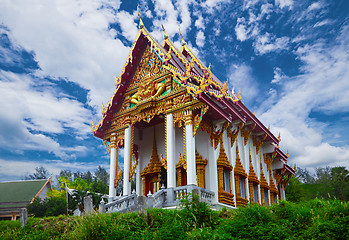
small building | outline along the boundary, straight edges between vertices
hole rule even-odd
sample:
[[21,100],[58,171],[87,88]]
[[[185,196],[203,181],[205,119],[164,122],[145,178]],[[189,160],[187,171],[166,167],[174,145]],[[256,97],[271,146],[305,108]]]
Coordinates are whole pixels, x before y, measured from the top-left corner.
[[[109,202],[106,206],[117,211],[116,205],[123,206],[130,204],[121,204],[136,196],[152,196],[159,207],[170,207],[176,205],[178,197],[195,189],[199,191],[201,197],[216,207],[225,206],[231,207],[242,206],[250,202],[269,205],[280,199],[285,199],[285,187],[289,178],[296,171],[287,165],[288,154],[284,154],[279,148],[280,136],[276,138],[266,126],[243,104],[240,95],[229,90],[227,81],[224,85],[211,71],[210,67],[205,66],[183,41],[182,47],[179,51],[168,37],[164,29],[164,42],[160,45],[146,29],[140,19],[139,33],[131,49],[129,56],[119,77],[115,77],[115,91],[108,104],[102,107],[102,117],[98,124],[92,124],[92,131],[95,137],[102,139],[110,155]],[[123,198],[116,198],[116,187],[122,175],[123,171]],[[124,147],[124,163],[123,170],[118,166],[118,150]],[[136,184],[135,194],[131,194],[131,180],[134,176]]]
[[18,181],[8,182],[0,182],[0,219],[9,218],[15,221],[17,217],[19,217],[20,208],[24,208],[31,203],[38,197],[42,199],[46,198],[46,195],[49,190],[52,190],[51,178],[47,178],[49,179],[31,180]]

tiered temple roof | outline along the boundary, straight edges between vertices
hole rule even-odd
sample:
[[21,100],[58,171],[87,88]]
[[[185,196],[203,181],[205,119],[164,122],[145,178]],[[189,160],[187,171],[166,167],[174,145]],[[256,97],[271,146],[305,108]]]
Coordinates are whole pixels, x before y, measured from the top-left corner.
[[152,51],[154,51],[162,63],[162,67],[172,75],[173,79],[183,87],[194,98],[209,106],[206,116],[213,120],[223,119],[230,123],[242,122],[246,128],[256,137],[261,141],[266,142],[273,142],[276,154],[273,158],[278,159],[282,162],[289,173],[294,174],[294,170],[287,165],[287,157],[279,148],[279,139],[273,135],[241,101],[240,93],[236,94],[230,91],[228,87],[228,83],[222,84],[216,76],[211,71],[210,66],[206,67],[190,49],[184,40],[180,52],[173,44],[165,32],[164,42],[161,46],[151,35],[140,20],[139,32],[132,47],[129,55],[119,77],[115,77],[115,84],[116,88],[113,95],[108,103],[102,110],[102,117],[98,124],[92,124],[92,129],[94,136],[105,140],[105,133],[110,127],[113,116],[120,110],[124,100],[124,95],[127,89],[130,85],[139,65],[146,48],[150,46]]

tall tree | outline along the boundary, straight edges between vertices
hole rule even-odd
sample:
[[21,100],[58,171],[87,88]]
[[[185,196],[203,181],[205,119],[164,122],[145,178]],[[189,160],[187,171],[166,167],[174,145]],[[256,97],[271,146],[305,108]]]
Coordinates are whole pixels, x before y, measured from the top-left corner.
[[304,200],[306,195],[304,189],[302,188],[302,184],[298,177],[294,176],[292,176],[288,183],[288,184],[285,190],[286,198],[288,201],[295,202],[300,202]]
[[333,167],[331,170],[331,186],[333,190],[333,195],[337,198],[347,201],[349,200],[349,171],[344,167]]
[[59,181],[61,177],[65,177],[63,178],[71,180],[72,173],[71,170],[61,170],[58,176],[57,174],[56,177],[57,181]]
[[315,179],[314,178],[306,168],[304,169],[301,168],[297,168],[296,175],[296,176],[302,183],[306,184],[310,184],[314,183]]
[[105,184],[108,184],[109,176],[108,171],[107,173],[106,169],[101,166],[98,166],[97,170],[94,172],[95,178],[95,180],[100,181]]
[[35,173],[28,175],[24,177],[26,181],[27,180],[42,179],[47,179],[50,175],[47,169],[42,166],[38,167],[35,168]]

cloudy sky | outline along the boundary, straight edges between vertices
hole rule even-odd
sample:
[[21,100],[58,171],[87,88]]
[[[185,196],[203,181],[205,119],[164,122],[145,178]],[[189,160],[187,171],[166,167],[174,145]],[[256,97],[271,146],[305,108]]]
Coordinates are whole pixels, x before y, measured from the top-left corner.
[[[140,13],[147,28],[158,41],[162,42],[161,17],[169,37],[180,47],[179,26],[187,43],[205,64],[211,64],[212,71],[223,83],[228,79],[230,89],[241,90],[243,101],[262,121],[276,135],[281,132],[281,149],[290,152],[289,164],[312,170],[318,167],[331,166],[349,166],[349,0],[321,0],[317,1],[303,0],[210,0],[204,1],[182,0],[139,1]],[[119,75],[138,30],[137,1],[97,0],[0,0],[0,181],[19,180],[26,174],[34,172],[35,167],[44,166],[54,175],[61,169],[85,171],[96,169],[98,165],[109,167],[108,154],[100,139],[93,138],[91,131],[91,121],[98,122],[101,116],[101,104],[108,102],[114,90],[114,75]]]

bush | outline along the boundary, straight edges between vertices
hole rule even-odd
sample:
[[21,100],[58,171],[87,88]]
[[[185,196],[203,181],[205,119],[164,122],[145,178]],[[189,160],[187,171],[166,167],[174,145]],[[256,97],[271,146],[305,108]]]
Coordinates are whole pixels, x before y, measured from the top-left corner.
[[43,200],[39,199],[41,198],[36,198],[33,203],[28,205],[27,207],[28,213],[33,215],[36,217],[40,217],[57,216],[66,214],[66,200],[64,199],[51,197]]

